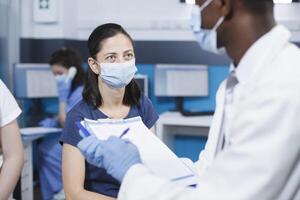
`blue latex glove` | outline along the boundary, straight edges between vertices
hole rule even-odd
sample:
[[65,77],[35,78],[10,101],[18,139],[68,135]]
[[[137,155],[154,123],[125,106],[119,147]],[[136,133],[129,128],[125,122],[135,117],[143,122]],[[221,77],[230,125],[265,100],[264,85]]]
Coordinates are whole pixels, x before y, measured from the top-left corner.
[[140,156],[138,150],[134,144],[127,140],[123,140],[117,137],[111,137],[106,141],[99,140],[94,136],[90,136],[85,138],[78,143],[78,147],[88,162],[98,167],[105,168],[108,174],[112,176],[121,183],[126,173],[130,167],[141,162]]
[[100,168],[102,165],[103,160],[102,149],[103,141],[98,140],[95,136],[92,135],[81,140],[77,145],[77,146],[80,150],[86,159],[89,163],[96,166]]
[[66,102],[71,89],[72,80],[65,74],[61,75],[57,75],[55,76],[57,85],[58,93],[58,97],[60,102]]
[[58,121],[56,119],[52,118],[45,118],[45,119],[39,122],[39,126],[46,127],[58,127]]

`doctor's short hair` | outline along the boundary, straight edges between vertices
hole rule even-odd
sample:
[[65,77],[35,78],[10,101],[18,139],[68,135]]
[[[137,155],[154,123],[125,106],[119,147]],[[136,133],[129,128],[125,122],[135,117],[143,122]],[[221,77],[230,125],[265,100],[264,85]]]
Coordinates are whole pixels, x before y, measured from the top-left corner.
[[237,1],[242,1],[242,2],[247,10],[248,9],[251,13],[258,15],[263,15],[270,12],[273,12],[273,9],[274,5],[273,0],[234,0]]
[[72,82],[70,94],[78,87],[83,85],[84,81],[85,73],[83,68],[82,67],[82,59],[79,53],[74,49],[68,48],[69,47],[64,47],[59,49],[52,53],[49,59],[49,63],[51,66],[54,65],[60,65],[65,68],[68,69],[74,66],[77,70],[77,72]]
[[[87,46],[89,51],[89,56],[96,60],[96,55],[101,51],[102,47],[102,43],[107,39],[115,36],[118,34],[122,34],[126,36],[131,42],[134,48],[134,43],[131,37],[125,30],[121,25],[113,23],[108,23],[99,26],[95,28],[89,37]],[[102,97],[99,90],[98,83],[98,76],[100,75],[94,73],[89,66],[87,73],[84,85],[83,95],[83,99],[88,103],[98,108],[102,105]],[[123,104],[130,106],[135,105],[140,106],[141,91],[138,85],[134,79],[126,86],[123,100]]]

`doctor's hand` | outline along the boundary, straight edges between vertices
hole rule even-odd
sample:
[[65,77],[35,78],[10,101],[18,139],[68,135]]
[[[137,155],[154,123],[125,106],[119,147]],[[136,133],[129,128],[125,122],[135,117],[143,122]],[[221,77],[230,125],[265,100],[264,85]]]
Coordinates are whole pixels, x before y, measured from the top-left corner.
[[134,144],[129,141],[121,139],[117,137],[111,137],[106,141],[99,140],[94,136],[90,136],[85,138],[78,143],[78,147],[88,162],[98,167],[105,168],[108,174],[112,176],[120,182],[122,182],[123,179],[130,167],[141,162],[140,156],[138,150]]

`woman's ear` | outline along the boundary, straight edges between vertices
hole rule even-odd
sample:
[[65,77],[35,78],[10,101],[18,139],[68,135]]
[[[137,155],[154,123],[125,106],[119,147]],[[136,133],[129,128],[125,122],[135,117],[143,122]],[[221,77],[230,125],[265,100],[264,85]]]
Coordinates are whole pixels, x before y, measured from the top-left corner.
[[94,73],[99,75],[100,73],[100,67],[91,56],[90,58],[89,56],[88,60],[88,64],[90,68]]

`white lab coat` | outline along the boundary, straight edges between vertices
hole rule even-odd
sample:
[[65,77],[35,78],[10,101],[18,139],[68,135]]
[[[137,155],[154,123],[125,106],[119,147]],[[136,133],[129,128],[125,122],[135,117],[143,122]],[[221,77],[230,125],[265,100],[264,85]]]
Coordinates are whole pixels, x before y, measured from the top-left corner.
[[219,153],[216,152],[218,140],[220,135],[221,117],[224,109],[223,105],[225,82],[221,84],[217,94],[217,104],[216,111],[209,134],[208,142],[199,157],[199,161],[194,164],[200,176],[197,188],[187,188],[175,186],[172,182],[151,174],[146,167],[140,164],[133,166],[125,176],[117,199],[124,200],[220,200],[300,200],[300,69],[300,50],[294,45],[288,42],[291,33],[282,26],[278,25],[252,45],[243,57],[236,70],[236,74],[239,84],[234,88],[233,104],[230,110],[230,117],[226,126],[226,145],[224,150]]
[[21,114],[21,110],[18,105],[15,99],[9,90],[6,86],[2,81],[0,78],[0,128],[5,126],[17,119],[17,117]]

